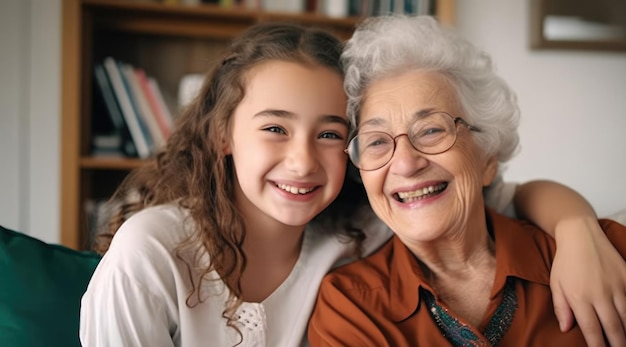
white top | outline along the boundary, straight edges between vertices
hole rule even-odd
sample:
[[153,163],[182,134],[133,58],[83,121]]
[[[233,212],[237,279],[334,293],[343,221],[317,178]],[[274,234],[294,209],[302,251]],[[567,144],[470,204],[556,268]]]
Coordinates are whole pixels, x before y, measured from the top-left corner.
[[[222,316],[228,294],[227,288],[213,271],[208,278],[217,280],[203,283],[200,303],[195,295],[190,298],[191,309],[186,303],[192,286],[186,264],[176,256],[176,246],[191,233],[191,222],[184,222],[187,215],[186,211],[173,205],[163,205],[145,209],[129,218],[117,232],[109,249],[99,264],[82,299],[80,327],[80,338],[83,346],[148,346],[152,347],[167,346],[235,346],[241,339],[234,329],[226,326],[226,321]],[[330,269],[351,260],[352,245],[329,233],[322,233],[309,226],[305,231],[300,255],[290,275],[270,296],[260,303],[243,303],[238,310],[238,323],[244,340],[239,346],[306,346],[306,331],[321,279]],[[365,211],[362,219],[367,238],[363,246],[367,255],[375,250],[391,236],[391,231],[370,212]],[[514,192],[515,184],[500,184],[496,190]],[[502,212],[506,205],[494,206]]]

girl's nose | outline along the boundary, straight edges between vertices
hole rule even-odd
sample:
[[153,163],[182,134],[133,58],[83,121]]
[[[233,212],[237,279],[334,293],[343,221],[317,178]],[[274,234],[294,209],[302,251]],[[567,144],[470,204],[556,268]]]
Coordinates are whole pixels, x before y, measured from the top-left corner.
[[289,170],[296,173],[297,177],[304,177],[313,173],[316,172],[319,166],[318,154],[314,147],[309,143],[299,143],[293,145],[288,151],[288,155],[286,161],[286,165]]

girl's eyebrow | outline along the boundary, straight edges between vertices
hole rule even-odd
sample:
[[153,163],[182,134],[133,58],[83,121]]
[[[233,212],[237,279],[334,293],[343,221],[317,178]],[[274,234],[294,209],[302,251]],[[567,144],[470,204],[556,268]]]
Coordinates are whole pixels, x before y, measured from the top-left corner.
[[347,127],[349,127],[349,121],[344,117],[343,117],[336,115],[325,115],[323,119],[323,123],[339,123],[344,125]]
[[[252,118],[261,117],[277,117],[289,119],[294,119],[298,117],[295,113],[283,110],[271,109],[267,109],[256,113]],[[349,122],[346,117],[335,115],[324,115],[320,123],[339,123],[349,127]]]
[[288,111],[275,109],[267,109],[258,112],[254,114],[253,118],[260,117],[274,117],[287,118],[292,119],[297,117],[294,113]]

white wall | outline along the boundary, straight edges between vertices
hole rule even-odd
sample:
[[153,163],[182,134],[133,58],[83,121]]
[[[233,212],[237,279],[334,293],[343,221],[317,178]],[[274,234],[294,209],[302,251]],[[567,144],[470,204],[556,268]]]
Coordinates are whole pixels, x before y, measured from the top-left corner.
[[[457,26],[467,37],[492,55],[501,74],[518,93],[522,114],[521,134],[522,151],[511,163],[505,176],[508,180],[524,181],[536,178],[554,179],[575,188],[591,201],[601,216],[626,208],[626,185],[623,181],[626,165],[626,54],[573,51],[530,51],[528,47],[528,1],[494,0],[457,0]],[[49,242],[59,242],[59,176],[61,0],[0,0],[0,119],[0,225],[24,231]]]
[[494,60],[500,74],[517,93],[522,114],[520,129],[521,141],[521,151],[510,163],[504,176],[506,180],[521,182],[537,178],[553,179],[568,185],[581,193],[592,203],[599,215],[603,216],[626,208],[626,115],[626,52],[619,53],[529,49],[529,16],[528,1],[494,0],[457,0],[457,27],[467,38],[490,54]]
[[22,231],[49,242],[58,242],[60,238],[59,225],[59,166],[60,86],[61,0],[0,0],[0,81],[0,162],[2,166],[0,172],[0,225]]
[[0,7],[0,61],[0,115],[0,162],[2,166],[0,172],[0,225],[11,228],[20,228],[26,225],[25,213],[26,209],[25,188],[25,179],[20,174],[28,171],[26,166],[26,159],[28,144],[27,137],[27,101],[25,97],[28,91],[27,85],[28,81],[22,77],[29,71],[24,61],[28,54],[28,44],[27,44],[29,25],[27,20],[28,2],[2,0]]

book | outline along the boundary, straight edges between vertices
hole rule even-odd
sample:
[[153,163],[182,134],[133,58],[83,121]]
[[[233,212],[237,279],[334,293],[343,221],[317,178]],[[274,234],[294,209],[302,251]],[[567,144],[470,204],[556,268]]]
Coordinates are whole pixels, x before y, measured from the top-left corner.
[[130,88],[130,95],[136,107],[136,111],[141,123],[143,123],[147,132],[146,137],[151,138],[151,144],[150,148],[152,152],[164,145],[164,138],[155,116],[146,96],[143,88],[137,76],[137,68],[129,64],[121,63],[121,69],[124,79],[127,81]]
[[136,75],[148,102],[158,126],[164,141],[168,139],[171,133],[173,125],[173,122],[171,114],[164,101],[157,81],[152,77],[148,76],[143,69],[137,68],[135,71]]
[[148,158],[151,154],[151,147],[146,135],[146,131],[143,129],[130,96],[129,88],[124,80],[120,69],[117,62],[111,57],[106,57],[103,62],[105,69],[113,87],[115,97],[119,104],[130,133],[138,155],[141,158]]
[[[133,142],[119,105],[117,101],[111,84],[104,67],[102,64],[97,64],[94,68],[94,88],[93,137],[92,144],[94,152],[112,152],[117,149],[125,155],[131,157],[137,157],[137,151]],[[112,144],[113,138],[117,138],[117,148]],[[105,138],[109,138],[108,142],[101,142]]]
[[135,92],[137,83],[134,79],[134,73],[128,71],[127,66],[132,68],[132,66],[123,62],[117,61],[117,65],[128,97],[134,110],[140,129],[148,147],[149,155],[153,154],[154,140],[148,126],[146,116],[143,115],[142,110],[142,105],[140,102],[140,95]]

